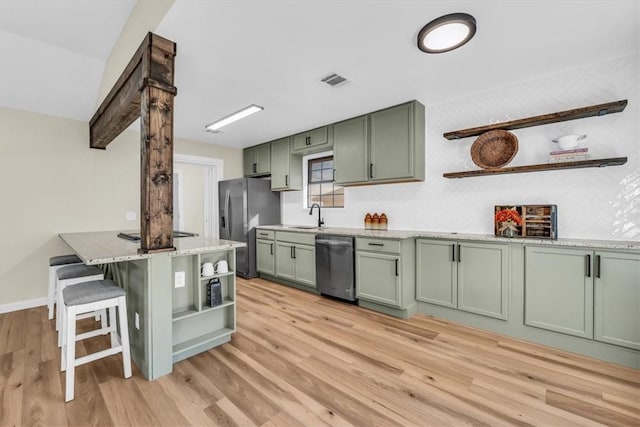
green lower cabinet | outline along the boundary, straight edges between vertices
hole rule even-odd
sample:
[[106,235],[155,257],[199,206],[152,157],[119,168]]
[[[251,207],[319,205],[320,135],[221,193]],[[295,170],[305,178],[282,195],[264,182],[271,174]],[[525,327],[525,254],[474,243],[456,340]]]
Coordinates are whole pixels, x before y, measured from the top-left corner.
[[282,242],[276,242],[276,259],[275,276],[300,283],[310,287],[316,287],[315,276],[315,247],[308,245],[294,244]]
[[[360,301],[360,305],[375,304],[389,307],[387,314],[408,318],[414,313],[416,308],[415,295],[415,239],[388,239],[368,237],[356,237],[355,265],[356,295]],[[374,309],[381,310],[380,307]]]
[[459,243],[458,250],[458,309],[495,318],[507,320],[508,287],[508,245],[494,244],[470,243]]
[[316,263],[315,254],[315,246],[296,245],[294,249],[295,263],[295,279],[296,281],[311,287],[316,287],[316,277],[315,267]]
[[614,252],[595,252],[595,264],[594,268],[595,284],[594,308],[595,324],[594,338],[599,341],[640,350],[640,254],[634,254]]
[[295,280],[295,262],[293,256],[293,244],[277,242],[276,245],[276,260],[275,273],[277,277],[279,277],[291,280]]
[[275,244],[273,240],[268,240],[256,239],[256,270],[260,273],[275,275]]
[[532,326],[585,338],[593,338],[593,294],[592,261],[593,251],[563,248],[554,248],[539,246],[526,246],[525,251],[525,324]]
[[449,241],[445,241],[418,239],[416,242],[416,256],[417,260],[416,271],[417,276],[416,297],[417,300],[452,308],[457,308],[457,263],[455,259],[457,247],[456,243]]
[[508,245],[425,239],[418,239],[416,243],[416,260],[417,264],[416,295],[417,300],[499,319],[506,320],[508,315],[508,290],[509,286],[508,265]]
[[362,252],[356,252],[356,285],[358,298],[393,306],[400,308],[402,307],[400,287],[401,280],[399,267],[400,257],[396,255]]

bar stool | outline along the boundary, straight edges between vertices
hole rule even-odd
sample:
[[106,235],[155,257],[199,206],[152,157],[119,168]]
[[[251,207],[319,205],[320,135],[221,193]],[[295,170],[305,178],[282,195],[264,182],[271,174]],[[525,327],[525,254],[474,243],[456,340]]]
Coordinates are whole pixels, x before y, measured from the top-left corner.
[[[56,300],[57,304],[56,315],[56,330],[59,332],[58,337],[58,346],[62,346],[62,337],[60,333],[62,322],[61,318],[62,314],[62,293],[65,287],[85,282],[104,279],[104,274],[102,270],[95,266],[89,266],[82,264],[75,264],[61,267],[57,269],[56,274],[57,279],[56,282],[57,296]],[[103,327],[106,320],[103,314],[102,317]]]
[[82,260],[75,255],[62,255],[49,258],[49,271],[48,294],[47,304],[48,310],[48,318],[49,320],[53,319],[54,311],[54,306],[57,295],[56,280],[56,271],[61,267],[73,264],[81,264]]
[[[74,383],[75,367],[86,363],[118,353],[122,353],[124,377],[129,378],[132,374],[130,354],[126,300],[126,291],[110,280],[97,280],[66,287],[62,292],[62,299],[64,307],[62,311],[63,321],[62,334],[64,338],[64,344],[61,351],[61,370],[66,372],[66,382],[65,403],[74,399]],[[109,326],[80,335],[76,335],[76,321],[79,314],[91,312],[108,309]],[[75,354],[75,342],[95,335],[111,333],[111,347],[76,359]],[[120,325],[120,334],[118,340],[115,312],[117,307],[118,319]]]

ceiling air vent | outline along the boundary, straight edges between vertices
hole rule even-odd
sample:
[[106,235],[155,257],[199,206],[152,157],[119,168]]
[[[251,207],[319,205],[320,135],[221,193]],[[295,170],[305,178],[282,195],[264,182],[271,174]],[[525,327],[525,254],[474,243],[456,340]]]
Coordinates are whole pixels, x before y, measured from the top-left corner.
[[333,73],[321,79],[321,81],[333,87],[343,84],[347,82],[346,78],[334,73]]

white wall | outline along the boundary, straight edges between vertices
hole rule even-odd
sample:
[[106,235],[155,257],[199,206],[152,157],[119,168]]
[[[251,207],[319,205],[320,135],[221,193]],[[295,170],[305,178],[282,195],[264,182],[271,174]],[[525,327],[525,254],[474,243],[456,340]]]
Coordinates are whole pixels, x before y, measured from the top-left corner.
[[[89,124],[85,122],[10,109],[0,108],[0,312],[4,305],[22,301],[35,300],[46,296],[48,263],[49,256],[70,253],[69,248],[58,238],[58,234],[68,232],[139,229],[140,191],[140,132],[126,130],[104,150],[89,149]],[[225,179],[242,176],[242,150],[176,139],[173,150],[177,153],[223,159]],[[137,221],[125,221],[126,211],[137,212]]]
[[[390,229],[444,231],[493,234],[493,206],[499,204],[522,204],[545,203],[558,204],[558,226],[560,238],[579,238],[621,240],[640,240],[640,64],[638,55],[567,70],[511,85],[492,89],[436,105],[429,105],[427,96],[416,98],[427,106],[426,182],[353,187],[345,190],[345,209],[324,209],[323,214],[327,226],[362,227],[365,212],[385,212],[389,217]],[[621,113],[511,131],[519,138],[519,151],[510,166],[545,163],[549,152],[557,146],[550,141],[555,137],[571,133],[588,134],[584,142],[593,157],[628,157],[628,164],[619,167],[580,169],[458,179],[444,179],[442,173],[476,169],[468,153],[475,137],[450,142],[441,135],[448,131],[619,100],[628,99],[628,107]],[[314,220],[303,207],[302,191],[283,193],[283,224],[312,224]]]

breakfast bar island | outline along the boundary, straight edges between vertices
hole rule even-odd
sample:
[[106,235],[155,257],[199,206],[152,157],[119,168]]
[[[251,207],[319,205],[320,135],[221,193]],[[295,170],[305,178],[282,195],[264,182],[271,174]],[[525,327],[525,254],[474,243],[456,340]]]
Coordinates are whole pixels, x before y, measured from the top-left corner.
[[[152,253],[139,253],[139,242],[118,237],[119,231],[64,233],[58,236],[88,265],[99,265],[105,270],[105,277],[110,278],[127,291],[127,311],[132,358],[145,377],[152,380],[172,372],[173,363],[229,341],[236,328],[236,302],[235,261],[235,249],[246,244],[238,242],[195,236],[174,238],[175,250]],[[221,292],[221,301],[212,307],[207,298],[207,291],[209,280],[219,279]],[[204,263],[216,264],[224,260],[229,267],[227,271],[203,277],[199,267]]]

